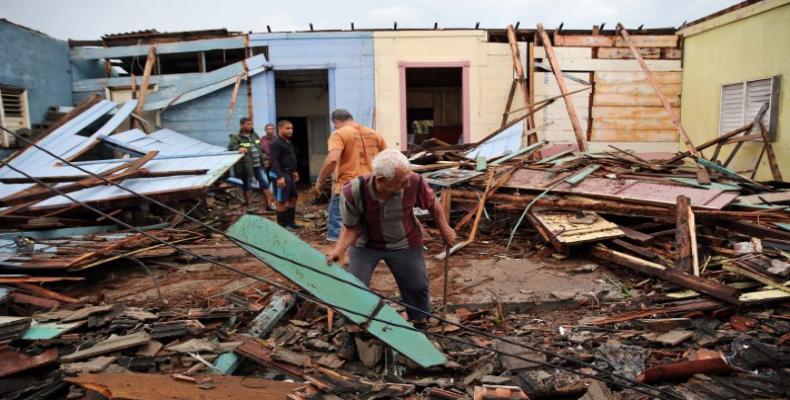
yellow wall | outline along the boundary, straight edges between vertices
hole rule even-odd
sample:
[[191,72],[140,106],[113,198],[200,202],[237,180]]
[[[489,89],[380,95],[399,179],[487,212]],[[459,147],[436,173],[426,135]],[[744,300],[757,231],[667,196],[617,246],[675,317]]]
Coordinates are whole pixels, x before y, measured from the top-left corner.
[[[390,147],[397,147],[401,145],[400,132],[401,115],[400,104],[400,83],[398,62],[469,62],[470,134],[473,143],[499,128],[512,80],[512,59],[508,43],[488,43],[486,30],[470,30],[468,31],[404,31],[374,32],[375,70],[375,126],[377,131],[383,135]],[[523,105],[517,94],[512,108],[519,108]],[[523,60],[525,51],[523,41],[519,46]]]
[[[764,9],[767,3],[785,3],[777,7],[739,20],[686,36],[684,40],[683,74],[681,112],[683,124],[695,145],[717,137],[720,106],[720,92],[722,84],[781,75],[781,90],[778,104],[774,105],[778,110],[777,140],[772,144],[784,179],[790,178],[790,1],[766,1],[758,4]],[[753,167],[761,148],[759,143],[747,143],[739,151],[730,168],[736,170],[747,170]],[[770,171],[765,156],[759,167],[757,179],[771,179]],[[714,26],[733,19],[733,15],[724,15],[702,23]],[[720,160],[725,159],[733,145],[726,145]],[[713,149],[704,152],[706,156],[711,156]]]

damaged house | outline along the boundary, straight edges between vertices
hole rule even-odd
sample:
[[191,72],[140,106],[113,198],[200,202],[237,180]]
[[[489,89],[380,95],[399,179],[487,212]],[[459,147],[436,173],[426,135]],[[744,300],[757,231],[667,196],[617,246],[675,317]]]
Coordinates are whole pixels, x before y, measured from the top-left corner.
[[[608,23],[585,29],[514,25],[496,29],[386,29],[240,33],[222,29],[181,32],[143,31],[104,35],[100,40],[63,42],[0,19],[0,49],[20,56],[0,59],[0,126],[11,155],[0,160],[0,399],[181,399],[209,398],[474,400],[491,399],[785,399],[790,397],[790,192],[787,182],[787,89],[790,0],[749,0],[676,28],[634,28]],[[239,191],[226,177],[241,155],[225,148],[241,117],[252,117],[257,131],[282,118],[294,121],[300,175],[315,177],[325,156],[330,111],[340,106],[381,133],[389,147],[400,149],[435,193],[459,239],[444,244],[433,216],[415,213],[421,226],[431,310],[421,310],[407,303],[390,271],[380,266],[367,286],[339,263],[326,264],[327,209],[304,183],[295,217],[305,229],[287,231],[265,213],[242,206]],[[431,313],[425,324],[412,324],[408,311]],[[62,55],[43,60],[40,52]]]

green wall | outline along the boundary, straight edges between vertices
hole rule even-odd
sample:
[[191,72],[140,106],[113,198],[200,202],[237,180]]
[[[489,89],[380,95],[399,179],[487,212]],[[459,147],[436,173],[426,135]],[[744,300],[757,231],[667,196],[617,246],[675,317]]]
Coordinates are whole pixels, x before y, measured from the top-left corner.
[[[779,109],[776,141],[772,144],[784,179],[790,180],[790,1],[776,8],[684,38],[682,96],[681,107],[682,123],[696,145],[717,137],[720,106],[720,92],[722,84],[781,75],[781,89],[778,104],[773,105]],[[745,143],[729,168],[736,170],[747,170],[753,168],[762,146],[757,143]],[[756,179],[770,180],[772,175],[764,156]],[[726,145],[719,159],[725,159],[733,145]],[[713,148],[704,152],[706,156],[711,156]],[[726,14],[716,19],[727,19]]]

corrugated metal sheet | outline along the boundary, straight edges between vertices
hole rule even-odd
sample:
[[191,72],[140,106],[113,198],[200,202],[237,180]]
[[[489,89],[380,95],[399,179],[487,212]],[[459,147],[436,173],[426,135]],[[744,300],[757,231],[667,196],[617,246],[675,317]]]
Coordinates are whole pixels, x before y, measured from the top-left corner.
[[523,123],[519,122],[507,128],[495,136],[484,143],[479,145],[465,154],[466,157],[473,160],[480,156],[484,156],[488,160],[518,151],[522,147],[524,127]]
[[143,132],[139,130],[132,130],[120,133],[112,136],[115,141],[119,141],[146,151],[157,150],[162,155],[206,154],[221,153],[225,152],[226,148],[210,144],[187,136],[169,129],[163,129],[147,135]]
[[[127,131],[113,136],[107,136],[128,117],[137,101],[125,103],[100,129],[88,136],[78,135],[80,131],[116,107],[114,102],[102,101],[39,141],[39,145],[60,156],[75,155],[89,149],[101,140],[110,140],[139,148],[143,152],[155,150],[161,153],[142,167],[151,173],[172,172],[192,172],[187,175],[149,178],[143,177],[124,180],[120,185],[136,192],[149,195],[201,189],[210,186],[243,156],[236,152],[228,152],[224,148],[208,144],[168,129],[161,130],[148,135],[138,130]],[[72,178],[89,176],[75,167],[61,165],[58,160],[34,147],[30,147],[12,161],[12,165],[37,178]],[[70,196],[80,201],[92,202],[134,197],[130,193],[116,186],[97,186],[69,193]],[[78,162],[74,164],[94,173],[100,173],[135,158],[126,158]],[[55,196],[34,205],[31,209],[58,207],[68,204],[72,201],[63,196]],[[0,184],[0,198],[7,197],[34,185],[29,183],[9,184]],[[0,179],[27,178],[23,175],[5,166],[0,172]],[[207,171],[196,175],[195,171]]]
[[[588,177],[576,186],[572,186],[566,183],[560,184],[551,191],[561,193],[575,193],[604,198],[609,198],[642,202],[649,204],[675,205],[678,195],[684,195],[690,198],[692,206],[716,209],[720,209],[731,203],[739,194],[735,192],[727,192],[715,189],[702,189],[628,179],[611,179]],[[546,184],[555,178],[550,172],[522,169],[515,172],[509,181],[503,187],[543,191]]]
[[[79,132],[115,108],[116,104],[109,101],[103,100],[55,130],[38,142],[39,145],[60,156],[72,152],[76,149],[81,149],[92,141],[88,137],[78,135]],[[54,166],[57,160],[33,147],[29,147],[12,160],[9,164],[24,171],[33,173],[49,166]],[[16,173],[6,166],[0,169],[0,179]]]

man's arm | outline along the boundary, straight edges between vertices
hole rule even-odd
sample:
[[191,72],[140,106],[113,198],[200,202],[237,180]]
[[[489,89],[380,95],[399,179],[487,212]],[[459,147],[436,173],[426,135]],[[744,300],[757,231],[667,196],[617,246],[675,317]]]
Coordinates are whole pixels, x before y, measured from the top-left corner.
[[326,253],[327,263],[338,262],[346,252],[348,248],[358,240],[362,234],[362,228],[360,224],[357,225],[349,228],[350,227],[343,226],[338,240],[334,248],[330,250]]
[[450,227],[448,219],[443,207],[440,201],[434,199],[434,203],[429,212],[433,217],[436,222],[443,240],[444,240],[446,244],[451,245],[455,242],[457,236],[454,230]]
[[342,153],[342,150],[330,150],[327,156],[319,173],[318,177],[316,181],[315,188],[318,193],[322,193],[323,183],[326,179],[335,169]]

